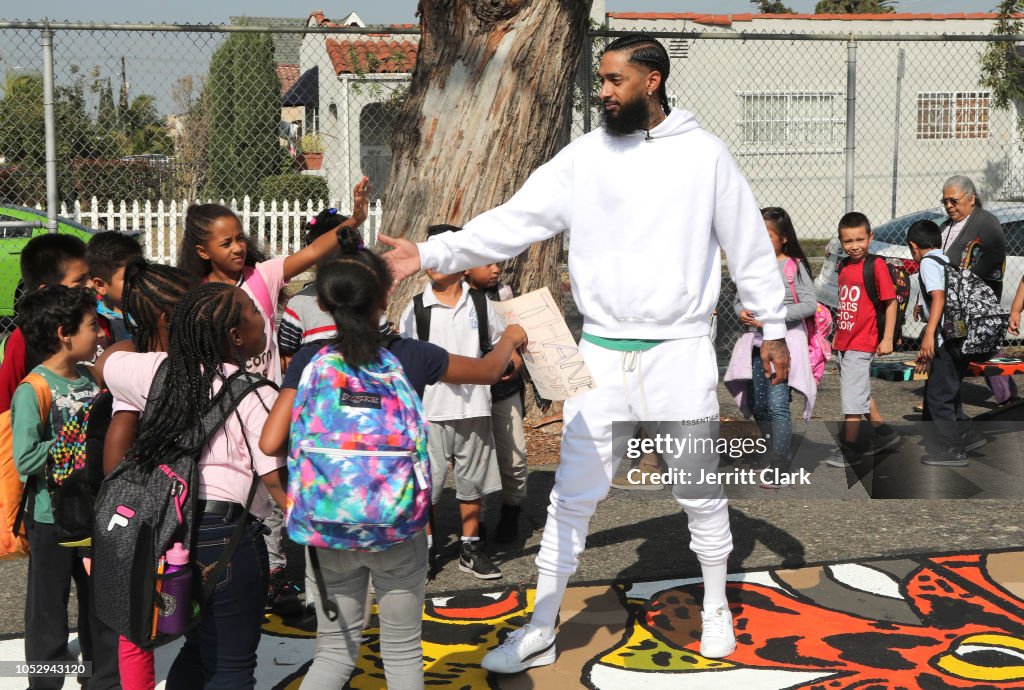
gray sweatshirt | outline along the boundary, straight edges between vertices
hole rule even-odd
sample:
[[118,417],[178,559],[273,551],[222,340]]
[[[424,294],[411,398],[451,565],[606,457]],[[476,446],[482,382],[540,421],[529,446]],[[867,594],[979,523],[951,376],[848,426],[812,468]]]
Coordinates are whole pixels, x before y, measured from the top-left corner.
[[[785,288],[784,304],[785,308],[785,323],[788,328],[814,315],[817,307],[817,301],[812,280],[806,267],[802,262],[798,262],[798,268],[795,278],[796,291],[799,302],[794,300],[792,290],[785,277],[785,266],[788,259],[783,258],[778,261],[779,274]],[[734,309],[737,316],[745,308],[737,294],[734,304]]]

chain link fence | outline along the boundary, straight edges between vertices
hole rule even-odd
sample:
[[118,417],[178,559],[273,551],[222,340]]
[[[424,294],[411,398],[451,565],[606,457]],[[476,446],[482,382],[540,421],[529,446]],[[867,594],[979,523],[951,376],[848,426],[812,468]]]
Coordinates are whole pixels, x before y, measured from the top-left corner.
[[[351,189],[362,175],[370,177],[375,204],[366,232],[376,234],[391,160],[390,142],[397,112],[407,91],[419,39],[415,27],[343,27],[316,15],[309,19],[249,18],[228,26],[123,26],[52,24],[57,211],[70,222],[61,230],[114,229],[141,233],[149,257],[172,262],[187,205],[196,200],[222,201],[238,210],[249,233],[274,255],[292,250],[301,242],[301,224],[325,206],[351,209]],[[864,212],[887,240],[902,246],[902,229],[887,222],[914,212],[944,218],[939,202],[943,180],[958,173],[973,178],[984,202],[1003,220],[1010,248],[1006,279],[1008,303],[1024,269],[1024,207],[1009,203],[1024,197],[1024,166],[1014,113],[995,110],[979,81],[979,58],[988,36],[821,36],[737,33],[716,28],[674,33],[665,25],[617,19],[612,30],[593,30],[574,93],[573,137],[601,125],[594,71],[603,46],[626,30],[654,33],[672,57],[668,91],[672,106],[693,111],[699,123],[725,141],[762,205],[787,208],[816,275],[822,270],[839,217],[850,207]],[[43,24],[0,23],[0,223],[46,222],[47,203]],[[719,358],[727,356],[739,332],[727,279],[719,307]],[[16,250],[0,252],[0,316],[9,315],[18,273]],[[24,242],[36,228],[0,227],[4,242]]]

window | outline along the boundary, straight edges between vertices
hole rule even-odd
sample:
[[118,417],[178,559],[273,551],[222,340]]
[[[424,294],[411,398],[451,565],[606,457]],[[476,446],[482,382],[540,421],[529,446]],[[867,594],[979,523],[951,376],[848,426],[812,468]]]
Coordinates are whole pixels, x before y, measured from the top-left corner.
[[917,94],[917,139],[987,139],[989,135],[989,108],[990,96],[989,92],[922,92]]
[[319,116],[318,107],[314,106],[306,106],[304,113],[304,124],[303,135],[319,134]]
[[844,121],[841,115],[842,94],[833,92],[769,92],[751,93],[740,93],[742,105],[742,140],[744,144],[792,150],[834,150],[839,146],[844,130]]

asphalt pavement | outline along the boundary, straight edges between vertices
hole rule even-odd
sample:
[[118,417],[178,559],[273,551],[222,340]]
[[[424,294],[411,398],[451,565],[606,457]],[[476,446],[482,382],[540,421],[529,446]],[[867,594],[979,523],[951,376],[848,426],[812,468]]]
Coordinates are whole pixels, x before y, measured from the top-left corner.
[[[777,566],[791,567],[910,554],[1024,547],[1024,502],[1018,499],[870,499],[864,492],[842,491],[848,484],[843,470],[817,466],[813,472],[837,487],[835,493],[794,489],[768,491],[753,487],[730,503],[734,547],[729,566],[731,571]],[[613,488],[594,515],[587,547],[571,584],[605,583],[617,578],[683,578],[699,575],[699,567],[690,549],[686,520],[668,490],[628,491]],[[520,541],[506,547],[491,546],[505,577],[486,583],[458,570],[455,563],[449,561],[427,591],[429,595],[518,584],[532,585],[537,577],[534,563],[556,466],[532,467]],[[27,560],[0,562],[0,634],[6,637],[22,635]],[[912,410],[923,388],[922,382],[872,381],[873,393],[887,419],[898,428],[907,427],[918,419]],[[804,434],[815,435],[818,423],[839,418],[838,376],[830,370],[822,381],[812,424],[794,423],[798,443]],[[962,388],[966,411],[973,416],[996,409],[995,403],[980,379],[968,379]],[[457,518],[449,486],[438,530],[455,540]],[[720,385],[722,417],[740,417],[731,397]],[[495,495],[487,504],[487,520],[493,530],[500,502]],[[1000,437],[1009,444],[1013,432],[1024,429],[1024,422],[1008,422]],[[975,465],[985,465],[984,451],[972,456]],[[940,473],[957,473],[953,468],[928,468]],[[802,403],[796,399],[793,408],[798,419]],[[909,449],[916,446],[910,437],[903,442]],[[807,440],[807,448],[825,443]]]

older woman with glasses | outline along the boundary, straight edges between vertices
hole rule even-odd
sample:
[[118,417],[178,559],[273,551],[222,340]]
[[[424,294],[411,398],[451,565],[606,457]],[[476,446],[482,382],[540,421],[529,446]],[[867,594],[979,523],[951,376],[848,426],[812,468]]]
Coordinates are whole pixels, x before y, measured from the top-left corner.
[[[1004,230],[996,216],[984,209],[971,179],[965,176],[958,175],[949,178],[944,184],[941,202],[948,218],[941,226],[943,251],[949,258],[951,265],[969,269],[993,289],[997,297],[1001,299],[1006,259],[1006,244]],[[1012,376],[985,376],[986,382],[992,391],[997,403],[1003,405],[1019,396]]]

